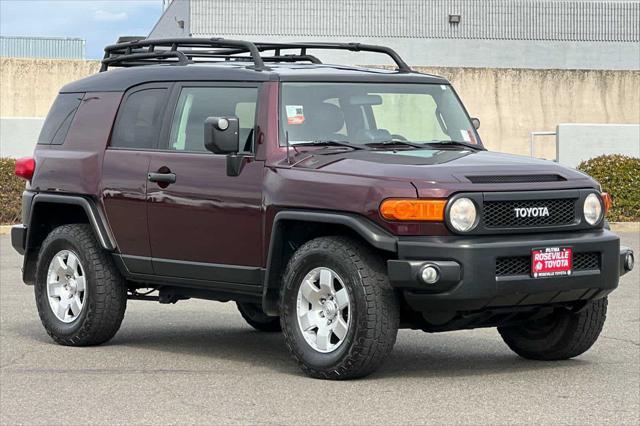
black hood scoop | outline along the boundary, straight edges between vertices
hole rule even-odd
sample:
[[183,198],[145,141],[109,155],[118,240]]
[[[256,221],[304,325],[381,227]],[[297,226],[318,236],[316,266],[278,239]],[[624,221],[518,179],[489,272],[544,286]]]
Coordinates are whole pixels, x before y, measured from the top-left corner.
[[484,184],[499,184],[520,183],[551,182],[566,181],[567,179],[560,175],[556,174],[528,174],[526,175],[482,175],[466,176],[467,179],[473,183]]

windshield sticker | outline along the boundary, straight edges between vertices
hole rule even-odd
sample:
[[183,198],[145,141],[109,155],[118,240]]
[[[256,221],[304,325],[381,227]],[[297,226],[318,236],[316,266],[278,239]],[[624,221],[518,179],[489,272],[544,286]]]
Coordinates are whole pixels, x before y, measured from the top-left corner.
[[464,141],[467,142],[471,142],[471,139],[469,131],[465,129],[461,130],[460,131],[461,135]]
[[287,123],[290,125],[299,125],[304,123],[305,119],[302,105],[286,105]]
[[472,130],[467,130],[468,135],[470,139],[470,143],[476,145],[479,143],[477,141]]

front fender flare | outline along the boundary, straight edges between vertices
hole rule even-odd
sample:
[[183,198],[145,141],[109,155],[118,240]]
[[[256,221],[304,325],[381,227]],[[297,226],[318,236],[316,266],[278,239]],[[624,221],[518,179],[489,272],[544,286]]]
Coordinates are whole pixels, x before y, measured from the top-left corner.
[[346,226],[361,237],[374,248],[393,253],[397,253],[397,238],[370,220],[362,216],[349,213],[316,211],[294,210],[285,210],[277,213],[273,222],[267,259],[267,265],[263,290],[262,305],[264,312],[268,315],[275,316],[279,314],[278,304],[280,285],[280,273],[283,268],[281,255],[283,225],[289,221],[331,224]]

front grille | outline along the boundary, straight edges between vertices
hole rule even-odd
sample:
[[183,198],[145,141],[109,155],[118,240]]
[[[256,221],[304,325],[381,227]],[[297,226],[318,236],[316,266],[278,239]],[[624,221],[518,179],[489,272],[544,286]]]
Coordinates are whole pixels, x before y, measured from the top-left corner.
[[600,257],[599,253],[593,252],[587,253],[578,253],[574,255],[573,264],[573,269],[577,271],[588,270],[600,270]]
[[556,174],[541,174],[537,175],[488,175],[466,176],[473,183],[492,183],[496,184],[509,183],[546,182],[563,181],[567,180],[563,177]]
[[517,257],[504,257],[496,259],[496,276],[508,276],[525,275],[529,275],[531,270],[531,256],[519,256]]
[[[501,257],[496,259],[496,276],[507,276],[530,275],[531,269],[531,256],[518,256],[516,257]],[[600,270],[600,255],[596,252],[588,252],[586,253],[574,253],[573,260],[573,270],[577,271]]]
[[[568,198],[562,199],[528,200],[485,201],[483,206],[484,214],[484,223],[487,228],[525,228],[541,226],[550,226],[569,225],[574,223],[576,199]],[[538,216],[530,215],[527,217],[516,217],[516,209],[536,208],[537,207],[546,207],[549,213],[548,216],[536,215]]]

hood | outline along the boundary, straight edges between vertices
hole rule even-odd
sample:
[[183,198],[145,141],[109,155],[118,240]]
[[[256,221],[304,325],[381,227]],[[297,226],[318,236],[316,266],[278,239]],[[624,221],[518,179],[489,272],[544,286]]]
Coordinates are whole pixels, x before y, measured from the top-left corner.
[[486,151],[439,149],[427,149],[387,151],[350,151],[331,154],[323,154],[303,153],[309,156],[295,164],[295,168],[315,169],[338,174],[409,181],[415,186],[420,197],[431,196],[448,196],[451,192],[464,191],[495,191],[580,188],[591,187],[597,188],[597,183],[583,173],[548,160],[543,160],[509,154]]

